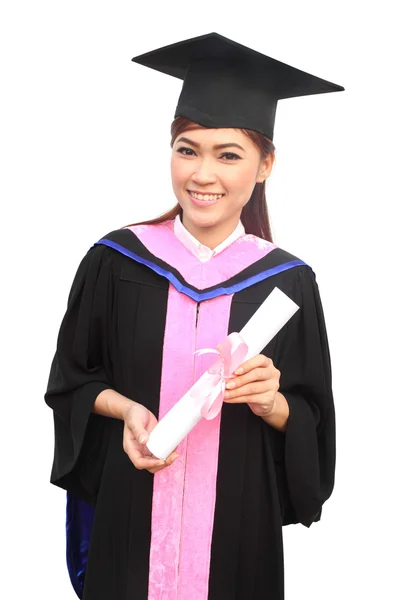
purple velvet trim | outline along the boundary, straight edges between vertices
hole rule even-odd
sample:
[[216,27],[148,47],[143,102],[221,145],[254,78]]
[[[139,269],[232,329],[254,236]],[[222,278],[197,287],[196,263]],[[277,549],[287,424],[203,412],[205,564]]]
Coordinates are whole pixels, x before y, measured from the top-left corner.
[[117,251],[141,264],[143,264],[162,276],[168,279],[178,291],[188,296],[197,302],[200,302],[224,295],[233,294],[249,287],[276,274],[297,266],[304,266],[306,263],[298,259],[283,264],[264,271],[241,282],[228,287],[219,287],[214,290],[206,292],[197,292],[191,289],[180,282],[172,272],[167,271],[154,263],[143,258],[111,240],[103,239],[93,245],[102,244],[112,248]]
[[81,599],[83,595],[83,589],[88,553],[90,539],[95,509],[69,492],[67,492],[66,523],[66,545],[67,565],[71,582],[78,597]]

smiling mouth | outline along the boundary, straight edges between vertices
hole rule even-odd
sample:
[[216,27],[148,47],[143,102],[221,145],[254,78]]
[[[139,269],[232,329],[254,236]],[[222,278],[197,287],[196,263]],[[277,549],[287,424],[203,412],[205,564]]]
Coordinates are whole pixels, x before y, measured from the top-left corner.
[[188,191],[191,196],[197,200],[202,201],[213,201],[218,200],[224,196],[224,194],[204,193],[200,193],[189,190]]

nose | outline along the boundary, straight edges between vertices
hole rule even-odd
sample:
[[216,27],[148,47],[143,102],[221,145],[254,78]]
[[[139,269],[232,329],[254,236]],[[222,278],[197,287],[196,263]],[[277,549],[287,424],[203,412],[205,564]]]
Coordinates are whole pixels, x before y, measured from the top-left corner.
[[198,165],[196,163],[196,168],[194,172],[191,177],[192,181],[198,185],[203,186],[207,184],[217,182],[217,177],[213,170],[213,167],[211,161],[201,160]]

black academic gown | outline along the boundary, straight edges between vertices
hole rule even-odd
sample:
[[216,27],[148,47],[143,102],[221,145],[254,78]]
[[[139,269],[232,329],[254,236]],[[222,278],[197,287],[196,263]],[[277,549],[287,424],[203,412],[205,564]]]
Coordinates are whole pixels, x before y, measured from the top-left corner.
[[[141,403],[158,416],[162,349],[170,281],[184,289],[199,293],[172,267],[150,252],[129,229],[114,231],[91,248],[80,264],[70,293],[67,311],[61,326],[45,399],[54,412],[55,434],[55,452],[51,482],[68,490],[68,565],[76,592],[86,600],[147,600],[153,474],[136,470],[123,450],[123,422],[94,414],[90,411],[98,394],[109,387]],[[234,293],[229,316],[228,332],[239,331],[276,285],[299,305],[300,309],[263,351],[281,372],[280,391],[288,401],[290,412],[286,433],[279,432],[254,415],[247,405],[224,404],[222,409],[214,523],[212,540],[208,599],[213,600],[282,600],[284,596],[282,525],[301,523],[308,527],[321,518],[322,506],[333,490],[335,461],[335,426],[330,359],[323,313],[315,275],[310,267],[284,250],[276,248],[266,256],[211,291],[240,284],[241,290]]]

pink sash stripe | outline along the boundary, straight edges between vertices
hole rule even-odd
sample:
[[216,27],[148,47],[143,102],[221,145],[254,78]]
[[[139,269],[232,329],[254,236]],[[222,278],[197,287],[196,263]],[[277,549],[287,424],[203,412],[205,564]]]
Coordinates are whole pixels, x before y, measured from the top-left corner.
[[[187,438],[178,447],[179,457],[172,466],[155,474],[152,505],[152,523],[148,600],[177,600],[177,590],[179,563],[180,542],[182,534],[183,495],[186,464],[186,456]],[[193,383],[196,303],[186,296],[180,294],[174,287],[170,285],[169,293],[163,355],[163,361],[159,419],[190,389]]]
[[[179,568],[178,600],[207,600],[214,515],[215,510],[219,441],[221,413],[216,418],[210,421],[202,419],[189,435],[187,441],[185,484],[185,491],[183,500],[182,533]],[[205,348],[216,348],[217,344],[227,336],[232,295],[215,298],[201,304],[196,349]],[[199,378],[214,360],[214,355],[200,357],[196,359],[195,380]]]
[[[149,600],[206,600],[208,595],[209,568],[216,494],[216,485],[221,414],[212,421],[202,420],[177,449],[180,456],[173,466],[158,473],[154,477],[152,512],[152,534],[150,555]],[[216,348],[217,344],[227,336],[232,296],[223,296],[201,303],[196,338],[195,317],[197,304],[189,298],[180,294],[170,286],[164,345],[160,419],[204,372],[214,360],[213,356],[194,357],[195,350],[206,347]]]
[[[173,465],[154,475],[148,600],[207,600],[216,491],[221,414],[212,421],[202,420],[178,447],[179,458]],[[170,284],[164,337],[159,419],[188,391],[214,360],[214,355],[195,356],[194,351],[204,348],[214,348],[228,335],[228,330],[232,295],[225,295],[202,302],[196,329],[197,303],[178,291]],[[159,225],[129,227],[151,252],[178,270],[189,283],[200,290],[210,287],[229,279],[276,248],[274,244],[251,235],[244,235],[206,263],[201,263],[179,240],[173,233],[173,220]]]

